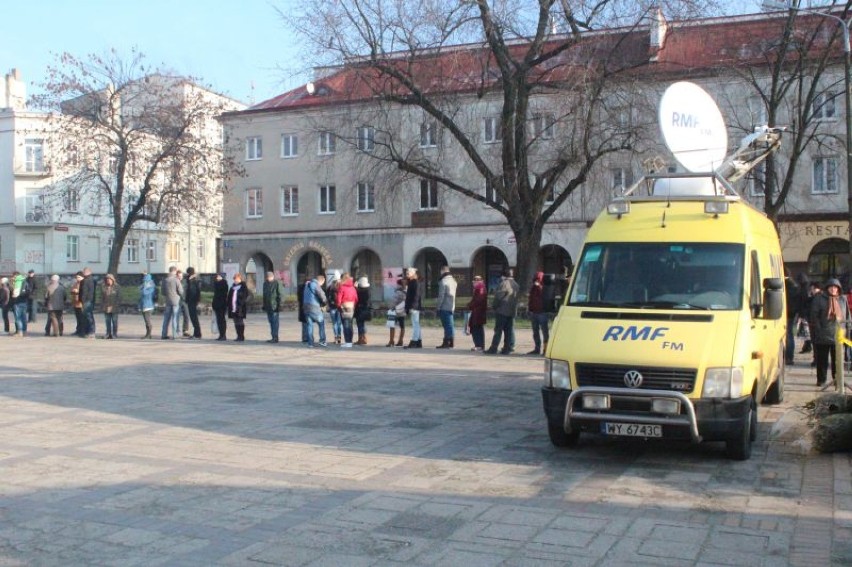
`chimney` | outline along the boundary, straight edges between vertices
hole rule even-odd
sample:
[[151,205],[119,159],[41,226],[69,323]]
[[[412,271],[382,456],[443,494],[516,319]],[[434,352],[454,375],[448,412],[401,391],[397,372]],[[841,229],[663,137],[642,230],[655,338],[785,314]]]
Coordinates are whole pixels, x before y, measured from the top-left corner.
[[661,8],[657,7],[652,10],[650,28],[650,49],[651,61],[656,61],[660,50],[664,47],[668,26],[667,22],[664,16]]
[[12,110],[26,110],[26,86],[21,77],[20,71],[15,68],[5,75],[3,96],[0,107]]

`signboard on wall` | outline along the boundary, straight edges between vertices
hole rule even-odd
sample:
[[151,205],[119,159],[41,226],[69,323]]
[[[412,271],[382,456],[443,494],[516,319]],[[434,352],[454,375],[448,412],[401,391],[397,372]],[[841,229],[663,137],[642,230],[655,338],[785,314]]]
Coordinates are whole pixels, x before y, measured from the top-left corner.
[[222,266],[221,271],[225,273],[225,278],[230,284],[233,280],[233,276],[240,271],[240,263],[223,263]]

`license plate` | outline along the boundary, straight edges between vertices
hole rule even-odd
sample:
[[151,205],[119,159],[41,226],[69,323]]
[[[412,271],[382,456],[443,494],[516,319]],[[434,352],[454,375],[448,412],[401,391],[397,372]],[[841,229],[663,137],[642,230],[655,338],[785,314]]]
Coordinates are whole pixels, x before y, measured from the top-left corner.
[[606,435],[640,437],[662,437],[662,425],[656,425],[636,424],[616,423],[602,423],[602,430]]

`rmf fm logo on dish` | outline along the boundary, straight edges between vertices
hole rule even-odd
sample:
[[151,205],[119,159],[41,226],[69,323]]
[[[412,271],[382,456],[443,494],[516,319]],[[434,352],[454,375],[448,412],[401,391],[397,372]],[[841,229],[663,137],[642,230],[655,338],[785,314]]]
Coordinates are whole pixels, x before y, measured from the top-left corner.
[[[654,341],[665,338],[666,332],[670,330],[668,327],[658,327],[646,326],[640,327],[634,325],[630,326],[612,325],[605,331],[602,342],[613,341]],[[662,341],[661,348],[669,350],[684,351],[684,344],[679,342]]]

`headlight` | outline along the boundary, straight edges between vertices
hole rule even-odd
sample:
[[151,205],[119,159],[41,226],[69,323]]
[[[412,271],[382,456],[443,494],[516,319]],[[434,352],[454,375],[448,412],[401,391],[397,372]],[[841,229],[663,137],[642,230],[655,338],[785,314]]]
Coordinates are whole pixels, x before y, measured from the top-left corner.
[[710,368],[706,370],[704,380],[702,395],[705,398],[730,398],[741,395],[743,380],[743,371],[741,367],[727,368]]
[[546,359],[544,381],[546,387],[553,387],[563,389],[570,389],[570,376],[569,363],[565,361]]

